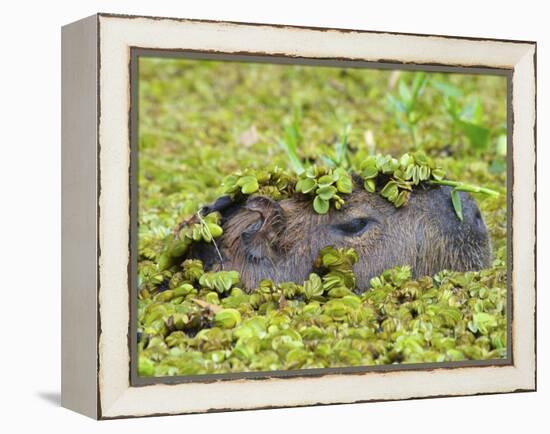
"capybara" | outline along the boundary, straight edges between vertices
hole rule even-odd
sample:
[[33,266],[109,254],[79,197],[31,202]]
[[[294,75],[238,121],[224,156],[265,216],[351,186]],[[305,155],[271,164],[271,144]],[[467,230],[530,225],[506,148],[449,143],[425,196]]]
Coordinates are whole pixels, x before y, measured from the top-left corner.
[[203,215],[216,211],[221,212],[224,234],[216,240],[217,248],[212,244],[200,243],[192,247],[188,256],[203,260],[206,269],[219,270],[223,268],[240,271],[242,287],[251,290],[263,279],[270,279],[277,283],[287,281],[301,282],[307,279],[320,250],[326,246],[355,248],[360,260],[354,266],[358,292],[368,289],[371,278],[394,266],[410,265],[414,276],[432,275],[444,269],[459,271],[479,270],[490,265],[491,251],[489,236],[478,206],[467,193],[462,192],[463,222],[458,218],[453,209],[449,187],[428,185],[414,190],[407,205],[397,208],[378,194],[368,192],[356,185],[353,192],[345,197],[345,205],[339,210],[331,209],[326,215],[319,215],[313,210],[311,197],[297,194],[288,199],[276,201],[264,196],[251,196],[238,203],[225,195],[201,211]]

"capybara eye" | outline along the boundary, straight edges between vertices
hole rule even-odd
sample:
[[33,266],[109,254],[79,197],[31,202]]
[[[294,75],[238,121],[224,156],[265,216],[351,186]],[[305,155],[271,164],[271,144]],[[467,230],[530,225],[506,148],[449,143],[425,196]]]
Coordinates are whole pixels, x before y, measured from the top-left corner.
[[355,218],[344,223],[336,224],[335,227],[337,230],[347,235],[355,235],[359,234],[363,232],[377,222],[376,220],[366,217],[362,217],[360,218]]

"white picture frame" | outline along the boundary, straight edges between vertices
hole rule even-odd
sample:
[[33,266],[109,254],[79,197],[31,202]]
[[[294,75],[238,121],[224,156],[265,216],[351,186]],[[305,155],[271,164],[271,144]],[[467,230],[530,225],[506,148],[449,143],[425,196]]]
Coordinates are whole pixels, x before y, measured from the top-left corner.
[[[535,330],[536,296],[535,262],[536,246],[536,43],[528,41],[515,41],[284,26],[98,14],[63,27],[62,35],[62,221],[62,405],[92,418],[101,419],[309,405],[531,391],[536,390],[536,353]],[[227,55],[276,56],[289,59],[346,60],[390,66],[421,67],[432,70],[447,68],[507,70],[511,81],[511,153],[508,157],[512,167],[511,218],[513,253],[511,257],[511,355],[505,364],[481,366],[454,366],[425,369],[372,370],[361,372],[303,374],[290,377],[241,378],[149,384],[134,384],[131,373],[131,340],[129,336],[131,309],[130,275],[131,201],[131,76],[132,52],[137,49],[149,49],[177,52],[221,53]]]

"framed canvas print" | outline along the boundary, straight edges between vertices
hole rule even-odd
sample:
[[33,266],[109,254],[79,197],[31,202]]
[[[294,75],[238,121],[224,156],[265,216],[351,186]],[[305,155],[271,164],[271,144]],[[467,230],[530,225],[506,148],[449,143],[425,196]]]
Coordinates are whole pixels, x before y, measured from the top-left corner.
[[96,419],[529,391],[536,389],[535,302],[536,44],[531,42],[99,14],[65,26],[62,32],[62,405]]

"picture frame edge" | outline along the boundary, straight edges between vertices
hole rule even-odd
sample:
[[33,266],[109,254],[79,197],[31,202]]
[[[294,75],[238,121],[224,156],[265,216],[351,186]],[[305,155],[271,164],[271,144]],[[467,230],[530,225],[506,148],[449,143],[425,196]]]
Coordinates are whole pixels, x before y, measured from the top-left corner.
[[[73,110],[68,107],[75,107],[74,83],[66,82],[67,72],[63,78],[63,104],[66,108],[63,112],[64,126],[62,130],[63,163],[64,179],[62,186],[64,209],[62,216],[62,222],[64,233],[62,266],[63,270],[62,297],[62,377],[62,405],[76,411],[97,419],[104,419],[147,416],[147,412],[126,412],[118,406],[125,401],[126,390],[131,389],[129,375],[125,379],[128,383],[128,387],[122,394],[114,395],[105,402],[101,399],[106,386],[101,369],[101,354],[104,350],[101,343],[102,327],[108,327],[112,318],[102,322],[101,298],[101,228],[100,221],[102,178],[101,166],[102,162],[100,125],[101,111],[100,85],[101,79],[101,21],[138,18],[153,21],[157,18],[112,15],[99,13],[76,23],[87,28],[89,32],[80,43],[90,48],[95,42],[95,53],[96,68],[94,86],[87,82],[85,87],[90,94],[86,97],[97,112],[93,122],[89,113],[83,110],[77,123],[82,125],[79,138],[84,139],[84,131],[88,131],[85,143],[96,152],[95,181],[96,195],[93,200],[96,205],[93,225],[86,220],[87,224],[78,228],[82,237],[94,226],[96,241],[93,248],[96,253],[96,259],[92,262],[88,256],[93,249],[88,238],[82,252],[75,254],[74,260],[82,261],[82,266],[89,273],[92,267],[96,273],[96,292],[94,320],[85,315],[77,322],[71,313],[77,304],[76,299],[86,299],[90,296],[89,281],[85,277],[86,273],[77,275],[71,268],[71,262],[68,256],[72,252],[79,252],[77,240],[67,238],[75,222],[72,214],[77,200],[71,196],[71,187],[66,184],[72,177],[67,178],[70,150],[79,142],[68,136],[76,128],[74,123],[67,123]],[[534,363],[533,379],[524,378],[524,382],[515,390],[491,393],[508,393],[516,391],[536,391],[536,335],[535,335],[533,359]],[[494,42],[526,45],[526,54],[533,48],[532,56],[535,62],[533,80],[536,104],[536,42],[528,41],[516,41],[494,40]],[[91,358],[90,344],[93,340],[95,351],[93,361],[69,368],[77,353],[82,352],[84,358]],[[75,63],[76,59],[85,53],[82,49],[78,54],[64,51],[63,64],[65,68]],[[534,139],[533,143],[535,183],[533,187],[536,195],[536,105],[534,109]],[[76,176],[79,183],[77,188],[87,192],[86,197],[90,198],[90,193],[86,188],[82,173],[90,173],[90,167],[82,167],[81,177]],[[76,342],[74,336],[74,326],[80,326],[87,331],[85,340]],[[294,405],[277,405],[272,408],[331,404],[331,402],[319,402]],[[234,410],[248,410],[255,407],[239,408],[209,408],[203,412]],[[73,23],[63,27],[62,38],[66,41]],[[189,411],[182,410],[181,412],[156,413],[152,415],[169,414],[186,414],[204,411]],[[457,37],[436,35],[413,35],[421,38],[434,36],[443,38],[456,39]],[[534,219],[535,240],[534,251],[536,262],[536,209]],[[412,396],[398,399],[422,399],[434,396]],[[536,321],[536,280],[534,286],[535,305],[533,315]],[[85,385],[81,387],[81,381],[76,379],[81,374],[85,380]],[[90,137],[91,126],[95,127],[95,137]],[[368,402],[386,399],[371,399],[352,402]],[[71,279],[77,280],[81,277],[76,286]],[[328,29],[336,31],[354,31],[338,29]],[[448,395],[451,396],[464,396],[473,394]],[[229,22],[237,27],[240,23]],[[254,26],[253,22],[242,25]],[[161,386],[162,389],[176,386]],[[85,217],[90,218],[90,210]],[[470,42],[478,41],[467,38]],[[301,29],[292,25],[293,29]],[[87,38],[94,38],[93,42]],[[78,162],[82,166],[86,163]],[[93,375],[93,389],[91,377]]]

